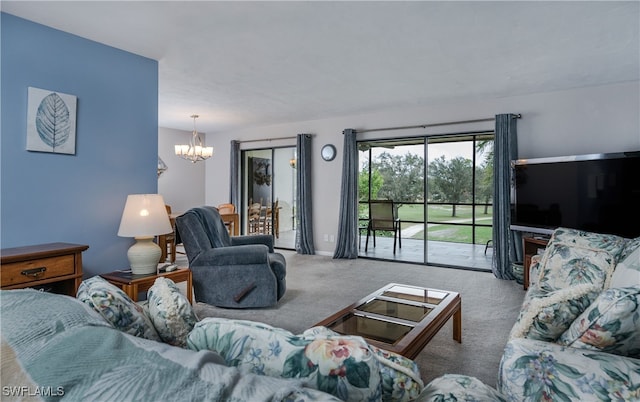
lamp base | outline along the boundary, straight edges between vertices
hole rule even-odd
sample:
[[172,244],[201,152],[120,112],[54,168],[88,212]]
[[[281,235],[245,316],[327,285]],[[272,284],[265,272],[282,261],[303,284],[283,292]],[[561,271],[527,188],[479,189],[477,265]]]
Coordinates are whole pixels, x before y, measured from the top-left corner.
[[154,237],[135,237],[136,243],[129,248],[127,254],[131,269],[132,274],[137,275],[156,273],[158,264],[162,253],[160,247],[152,241]]

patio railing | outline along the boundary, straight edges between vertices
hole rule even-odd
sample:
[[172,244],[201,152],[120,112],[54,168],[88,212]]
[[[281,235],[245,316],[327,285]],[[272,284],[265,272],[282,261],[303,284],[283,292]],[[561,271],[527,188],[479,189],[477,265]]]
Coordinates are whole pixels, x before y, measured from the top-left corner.
[[[405,238],[423,239],[426,223],[428,239],[449,242],[476,244],[485,244],[492,238],[492,203],[462,203],[428,202],[426,211],[427,219],[425,219],[425,202],[403,202],[398,204],[398,215],[401,221],[401,235]],[[368,219],[368,201],[360,201],[360,227],[365,229]],[[454,207],[457,213],[452,217]]]

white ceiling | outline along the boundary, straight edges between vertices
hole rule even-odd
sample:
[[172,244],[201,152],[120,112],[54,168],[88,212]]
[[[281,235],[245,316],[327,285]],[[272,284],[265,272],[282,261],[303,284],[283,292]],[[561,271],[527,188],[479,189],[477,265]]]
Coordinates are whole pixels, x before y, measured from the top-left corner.
[[301,2],[131,1],[127,2],[101,1],[56,2],[1,1],[2,11],[159,61],[159,126],[188,130],[192,128],[191,114],[199,113],[198,131],[213,133],[248,126],[308,120],[469,99],[484,99],[640,80],[640,2],[624,2]]

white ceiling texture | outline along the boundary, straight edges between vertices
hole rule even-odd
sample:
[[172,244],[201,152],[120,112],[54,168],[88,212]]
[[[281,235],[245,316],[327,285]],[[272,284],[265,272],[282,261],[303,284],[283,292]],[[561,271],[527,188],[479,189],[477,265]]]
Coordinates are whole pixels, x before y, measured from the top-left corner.
[[640,2],[589,1],[585,2],[492,2],[424,1],[402,2],[324,2],[110,1],[1,1],[2,11],[159,61],[159,126],[192,130],[191,114],[199,113],[198,131],[213,133],[240,127],[317,119],[455,101],[461,99],[484,99],[640,80]]

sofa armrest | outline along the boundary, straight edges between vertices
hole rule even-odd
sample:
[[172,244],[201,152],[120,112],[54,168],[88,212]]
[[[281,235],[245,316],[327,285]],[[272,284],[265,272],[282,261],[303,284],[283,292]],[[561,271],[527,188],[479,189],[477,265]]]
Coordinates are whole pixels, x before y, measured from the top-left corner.
[[268,247],[262,244],[232,246],[219,248],[213,248],[201,253],[193,259],[190,265],[192,268],[196,266],[226,266],[241,265],[264,264],[268,264],[268,256],[269,252]]
[[483,383],[474,377],[456,374],[444,374],[443,376],[435,378],[424,389],[419,398],[420,402],[464,401],[485,401],[502,402],[506,401],[505,397],[488,385]]
[[498,391],[505,395],[509,400],[526,401],[553,400],[631,400],[640,397],[640,360],[606,353],[566,347],[553,343],[522,338],[511,339],[506,347],[500,366],[498,385]]
[[272,235],[251,235],[249,236],[237,236],[231,237],[231,245],[234,246],[255,244],[259,244],[266,245],[268,248],[270,253],[274,253],[274,240]]

